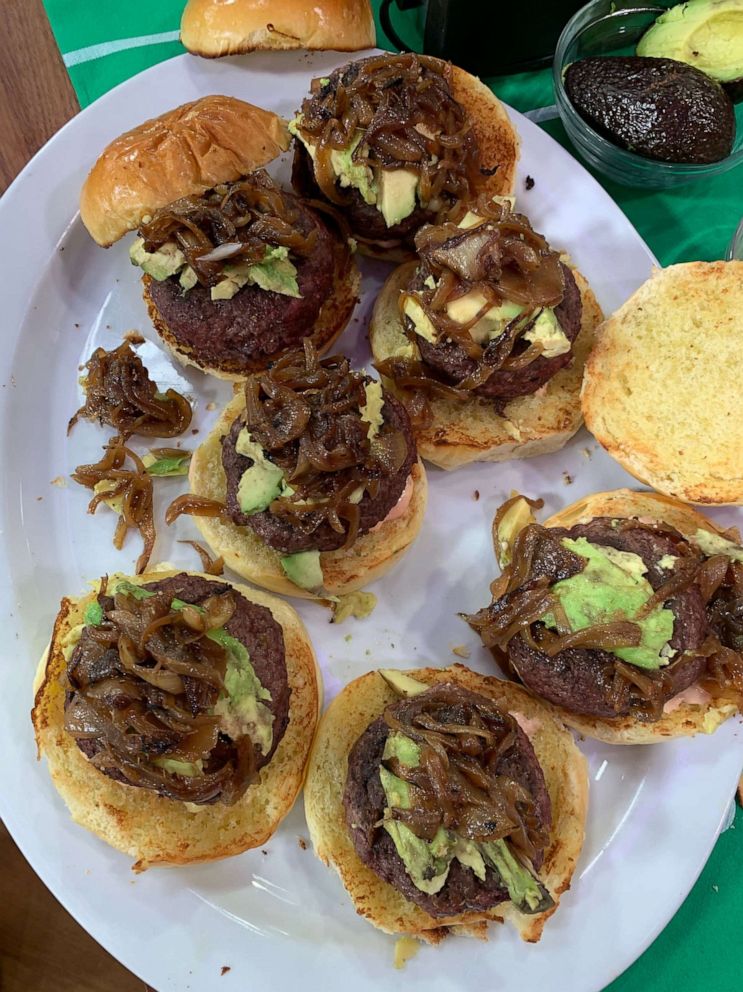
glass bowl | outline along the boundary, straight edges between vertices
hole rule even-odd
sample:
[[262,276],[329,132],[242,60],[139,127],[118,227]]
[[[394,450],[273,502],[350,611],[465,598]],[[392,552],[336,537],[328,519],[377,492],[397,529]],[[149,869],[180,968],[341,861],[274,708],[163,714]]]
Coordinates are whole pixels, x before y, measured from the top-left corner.
[[616,182],[627,186],[649,188],[670,188],[726,172],[743,161],[743,103],[736,106],[736,134],[733,150],[728,157],[718,162],[700,165],[656,161],[619,147],[595,131],[578,113],[568,98],[563,82],[564,73],[569,64],[585,57],[599,55],[634,55],[637,42],[647,29],[664,10],[677,4],[679,0],[657,0],[644,4],[627,0],[593,0],[575,14],[564,28],[558,42],[553,67],[554,89],[558,110],[567,134],[582,157],[593,167]]
[[743,219],[742,219],[730,243],[727,254],[727,260],[739,260],[743,261]]

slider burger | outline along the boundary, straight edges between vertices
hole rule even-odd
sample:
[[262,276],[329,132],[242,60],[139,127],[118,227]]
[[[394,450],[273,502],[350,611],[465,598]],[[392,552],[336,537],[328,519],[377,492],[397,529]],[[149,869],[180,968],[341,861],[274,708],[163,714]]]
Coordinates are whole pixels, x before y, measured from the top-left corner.
[[444,223],[423,226],[414,237],[419,263],[406,263],[391,274],[377,299],[370,324],[370,340],[376,366],[384,380],[407,407],[413,421],[421,457],[449,470],[474,461],[496,461],[545,453],[562,447],[581,425],[580,390],[584,364],[601,312],[587,283],[513,207],[513,198],[481,196],[474,204],[457,206]]
[[538,525],[530,509],[542,503],[515,496],[497,512],[493,535],[503,574],[491,585],[493,604],[467,619],[506,670],[536,696],[558,706],[562,720],[585,735],[613,743],[654,743],[673,737],[712,732],[741,706],[743,692],[743,553],[737,534],[726,534],[690,507],[654,493],[620,490],[588,496]]
[[475,77],[450,64],[426,55],[376,55],[338,68],[327,77],[314,80],[311,93],[288,128],[296,137],[292,182],[296,190],[305,196],[320,197],[342,209],[361,252],[397,261],[414,255],[413,236],[423,224],[440,220],[455,204],[475,197],[479,191],[500,195],[512,194],[520,140],[500,101]]
[[290,139],[284,122],[276,115],[231,97],[210,95],[172,110],[120,136],[105,149],[85,181],[81,196],[81,218],[94,239],[106,248],[134,229],[138,235],[130,247],[131,262],[142,269],[145,302],[155,328],[176,358],[222,378],[239,379],[310,337],[321,352],[344,330],[356,303],[359,280],[348,243],[326,208],[315,209],[277,186],[262,168],[288,147]]
[[238,574],[273,591],[312,598],[315,593],[337,594],[356,590],[384,574],[413,542],[421,526],[426,502],[426,479],[404,407],[367,374],[352,370],[342,355],[321,359],[307,340],[303,350],[290,352],[265,372],[253,374],[223,412],[207,440],[193,454],[189,474],[191,493],[174,501],[166,518],[170,522],[181,512],[193,513],[206,542]]
[[156,570],[136,577],[106,576],[84,597],[64,599],[37,677],[32,715],[39,755],[45,755],[52,779],[75,820],[115,847],[136,859],[135,871],[157,864],[179,865],[222,858],[264,844],[290,810],[301,787],[321,699],[314,653],[303,625],[293,609],[277,598],[203,574]]
[[457,664],[447,669],[370,672],[345,687],[323,715],[311,755],[304,795],[308,826],[317,857],[338,872],[358,912],[382,930],[436,943],[450,932],[486,937],[488,921],[509,919],[525,941],[539,941],[544,926],[568,888],[583,842],[588,790],[586,762],[568,732],[545,705],[511,683],[479,675]]

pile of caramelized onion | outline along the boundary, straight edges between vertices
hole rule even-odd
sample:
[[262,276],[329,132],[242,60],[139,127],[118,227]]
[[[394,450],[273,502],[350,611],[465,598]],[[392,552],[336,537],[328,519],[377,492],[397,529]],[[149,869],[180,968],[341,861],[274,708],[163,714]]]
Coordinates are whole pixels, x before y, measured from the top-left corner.
[[87,375],[84,380],[86,399],[84,404],[73,416],[68,425],[68,433],[80,417],[112,426],[124,441],[133,434],[166,438],[180,434],[189,426],[192,416],[191,406],[186,398],[171,388],[164,394],[159,393],[147,370],[127,341],[110,352],[98,347],[86,365]]
[[[582,570],[584,561],[563,547],[557,537],[538,524],[530,524],[519,532],[513,545],[511,563],[491,586],[493,604],[466,619],[507,670],[509,666],[507,646],[514,637],[521,637],[530,647],[550,657],[572,647],[607,651],[640,645],[642,628],[627,619],[594,625],[572,633],[562,605],[550,589],[553,584]],[[718,698],[723,695],[740,704],[743,699],[743,657],[739,652],[743,642],[739,638],[743,613],[743,567],[723,554],[705,558],[679,534],[674,553],[681,559],[671,575],[653,594],[640,612],[643,617],[694,585],[700,590],[711,626],[703,645],[692,654],[706,658],[707,666],[699,685],[713,689]],[[664,703],[673,693],[673,670],[687,659],[681,653],[659,670],[645,670],[614,657],[615,676],[609,692],[609,701],[619,713],[627,711],[639,720],[651,722],[661,717]],[[617,521],[617,531],[630,527],[670,533],[655,523],[629,519]],[[539,620],[548,611],[556,619],[557,633],[546,628]],[[538,554],[540,567],[534,566]]]
[[324,86],[315,81],[313,95],[303,102],[298,130],[315,147],[314,170],[317,184],[331,203],[346,203],[349,196],[336,185],[337,177],[331,165],[331,151],[348,148],[361,132],[361,139],[353,151],[352,161],[369,166],[376,179],[381,170],[406,169],[419,174],[419,201],[442,214],[457,200],[469,198],[482,178],[479,151],[469,115],[451,94],[451,66],[442,67],[435,60],[413,54],[373,57],[352,65]]
[[400,732],[420,746],[420,764],[415,767],[405,766],[395,757],[384,760],[388,770],[411,785],[411,809],[392,809],[394,818],[407,825],[417,837],[430,841],[441,826],[477,843],[507,839],[512,847],[538,868],[548,839],[549,823],[540,822],[533,796],[522,784],[500,770],[504,759],[515,745],[518,731],[514,718],[497,708],[494,703],[451,684],[443,684],[401,705],[387,708],[384,719],[391,732]]
[[[244,794],[255,771],[254,745],[247,736],[234,741],[219,731],[219,718],[211,713],[222,690],[227,663],[226,648],[207,636],[209,631],[224,627],[236,609],[231,591],[215,594],[196,607],[188,605],[174,611],[171,598],[160,592],[140,600],[127,585],[110,597],[104,579],[98,601],[100,622],[86,625],[67,665],[65,727],[99,769],[128,784],[150,789],[165,797],[197,803],[222,802],[230,806]],[[195,774],[184,775],[168,771],[156,763],[164,758],[194,765]]]
[[299,212],[296,199],[276,186],[264,170],[257,170],[241,180],[219,185],[200,196],[184,197],[157,211],[148,222],[141,225],[139,233],[144,240],[145,251],[154,252],[167,242],[176,242],[202,286],[213,286],[223,278],[224,266],[238,262],[255,263],[263,261],[267,247],[285,247],[295,256],[306,257],[313,251],[317,235],[314,229],[305,236],[298,228]]
[[[444,224],[423,226],[414,238],[421,262],[411,289],[401,294],[400,304],[403,326],[410,340],[417,345],[417,337],[412,323],[403,310],[407,298],[414,299],[434,327],[439,341],[454,341],[477,365],[465,379],[453,384],[447,382],[441,374],[420,359],[393,357],[377,364],[380,373],[392,379],[403,392],[458,399],[467,399],[497,371],[515,371],[524,368],[541,356],[544,347],[538,342],[527,343],[523,336],[533,326],[543,309],[557,306],[564,297],[564,275],[558,253],[551,249],[543,236],[534,231],[525,215],[512,212],[508,199],[494,201],[481,195],[470,210],[484,219],[484,223],[464,229],[457,226],[467,208],[459,205]],[[505,302],[518,303],[525,311],[506,325],[502,334],[484,346],[475,341],[470,332],[488,310]],[[484,298],[483,305],[466,323],[458,323],[447,316],[447,305],[475,290]]]

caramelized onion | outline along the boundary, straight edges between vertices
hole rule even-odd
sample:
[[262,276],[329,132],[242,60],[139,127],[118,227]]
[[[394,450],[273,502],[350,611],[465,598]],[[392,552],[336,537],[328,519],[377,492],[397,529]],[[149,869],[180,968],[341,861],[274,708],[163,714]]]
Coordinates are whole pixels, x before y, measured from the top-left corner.
[[169,388],[165,394],[159,393],[142,362],[132,349],[127,341],[110,352],[98,347],[86,364],[87,374],[84,380],[86,399],[84,404],[69,421],[68,433],[80,417],[112,426],[124,441],[133,434],[161,437],[173,437],[184,432],[191,422],[192,412],[189,402],[175,390]]

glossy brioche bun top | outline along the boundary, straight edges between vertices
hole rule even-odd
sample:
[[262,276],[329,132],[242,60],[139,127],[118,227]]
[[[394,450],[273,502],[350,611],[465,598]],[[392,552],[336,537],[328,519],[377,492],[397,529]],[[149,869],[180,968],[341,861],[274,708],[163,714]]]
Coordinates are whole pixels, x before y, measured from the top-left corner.
[[268,594],[221,578],[162,565],[140,576],[126,576],[127,581],[139,585],[163,580],[183,572],[219,585],[229,585],[251,603],[267,608],[281,628],[290,693],[289,723],[269,763],[265,764],[240,800],[230,807],[218,802],[200,806],[159,796],[151,790],[124,784],[107,776],[95,767],[64,728],[64,675],[67,664],[65,653],[76,630],[84,623],[85,610],[98,594],[99,583],[80,597],[63,598],[49,647],[43,655],[35,681],[32,717],[39,757],[45,756],[51,778],[74,820],[117,849],[134,858],[135,872],[157,864],[176,866],[216,860],[265,844],[293,805],[302,786],[322,699],[322,680],[309,636],[299,616],[286,602]]
[[273,0],[269,5],[263,0],[189,0],[184,9],[181,24],[181,42],[190,53],[206,57],[218,57],[265,49],[307,49],[351,51],[374,47],[376,41],[374,20],[369,0],[314,0],[310,3],[303,0]]
[[[603,718],[574,713],[558,706],[553,707],[565,724],[588,737],[614,744],[651,744],[678,737],[690,736],[700,733],[709,734],[736,712],[737,706],[729,700],[710,691],[707,703],[683,702],[670,712],[664,713],[657,722],[642,723],[632,716],[626,715],[613,718]],[[597,493],[584,497],[545,520],[544,527],[570,528],[598,517],[608,517],[622,519],[634,517],[666,524],[691,540],[699,529],[720,535],[722,530],[695,509],[672,498],[654,492],[621,489]],[[494,542],[498,539],[493,528]]]
[[145,122],[120,136],[108,145],[92,168],[82,188],[80,203],[81,219],[96,242],[106,248],[128,232],[138,228],[144,217],[184,196],[200,195],[218,184],[234,181],[267,164],[288,148],[290,137],[285,122],[275,114],[233,97],[211,95],[183,105]]
[[369,672],[345,686],[324,713],[311,751],[304,794],[306,819],[315,852],[320,860],[337,871],[359,914],[384,932],[407,935],[434,944],[451,932],[486,938],[488,922],[508,920],[526,942],[538,942],[547,919],[556,911],[561,897],[568,889],[583,843],[587,809],[588,787],[586,760],[551,706],[530,696],[522,687],[496,678],[483,676],[457,664],[444,669],[426,668],[403,673],[429,686],[449,682],[486,697],[502,710],[515,714],[528,729],[527,733],[543,773],[552,808],[552,823],[540,878],[556,902],[551,909],[535,915],[521,914],[509,900],[484,911],[474,909],[453,917],[435,919],[384,880],[359,858],[347,825],[343,803],[349,753],[366,728],[398,698],[378,672]]
[[743,330],[743,261],[682,263],[657,270],[597,331],[596,344],[586,365],[582,402],[587,427],[613,458],[637,479],[668,495],[698,504],[743,504],[743,420],[741,413],[740,347]]

